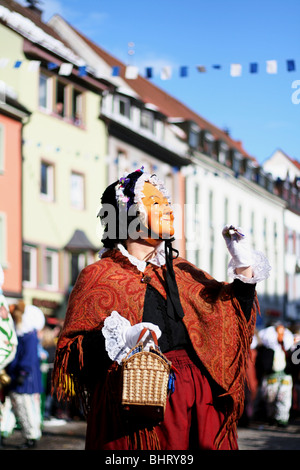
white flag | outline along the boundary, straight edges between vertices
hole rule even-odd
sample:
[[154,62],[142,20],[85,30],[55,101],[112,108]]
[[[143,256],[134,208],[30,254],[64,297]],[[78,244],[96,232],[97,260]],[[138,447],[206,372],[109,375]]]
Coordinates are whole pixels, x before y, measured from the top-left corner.
[[242,72],[242,68],[241,64],[231,64],[230,69],[230,75],[234,77],[241,76]]
[[266,63],[266,69],[267,73],[272,74],[276,74],[277,72],[277,61],[275,60],[268,60]]
[[59,70],[59,75],[62,75],[67,76],[71,74],[73,68],[73,64],[69,63],[62,63]]
[[10,59],[8,58],[0,58],[0,68],[5,68],[8,64]]
[[161,75],[160,76],[162,80],[167,80],[171,78],[172,72],[171,67],[169,66],[164,66],[161,71]]
[[39,61],[33,60],[29,62],[28,67],[28,71],[32,71],[33,72],[39,70],[39,69],[41,62],[42,61]]
[[138,76],[138,67],[134,66],[127,66],[125,72],[125,78],[130,79],[136,79]]

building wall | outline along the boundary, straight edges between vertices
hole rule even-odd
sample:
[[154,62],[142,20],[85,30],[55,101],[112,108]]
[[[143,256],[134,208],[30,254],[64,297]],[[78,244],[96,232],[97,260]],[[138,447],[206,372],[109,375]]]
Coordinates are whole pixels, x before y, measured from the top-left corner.
[[276,150],[269,159],[264,162],[263,166],[266,171],[271,173],[275,179],[278,178],[284,180],[288,178],[292,181],[296,177],[300,177],[300,170],[294,164],[287,156],[285,153],[280,150]]
[[185,235],[187,242],[187,258],[219,281],[229,281],[227,274],[227,267],[230,259],[225,242],[222,236],[222,230],[225,224],[232,224],[242,228],[247,235],[250,243],[255,250],[263,252],[268,258],[272,268],[270,279],[257,284],[257,291],[260,298],[262,312],[278,310],[283,316],[284,282],[284,250],[283,215],[284,205],[280,200],[243,179],[239,179],[211,165],[210,167],[202,162],[202,166],[196,166],[187,171],[186,179],[186,209],[187,213],[185,231]]
[[286,209],[284,218],[285,234],[285,270],[286,292],[286,307],[285,311],[287,320],[299,321],[300,317],[300,232],[299,215],[287,210]]
[[21,203],[21,195],[22,177],[21,173],[22,159],[21,150],[22,128],[22,123],[4,115],[0,114],[0,143],[3,160],[1,160],[0,171],[0,261],[4,270],[5,280],[3,290],[7,296],[21,296],[22,290],[22,226]]
[[[99,119],[101,100],[100,94],[90,90],[81,81],[80,85],[84,95],[84,125],[80,126],[73,124],[50,111],[39,107],[39,75],[42,69],[33,70],[29,68],[29,62],[23,54],[23,37],[0,25],[0,56],[10,58],[10,64],[1,70],[1,76],[8,84],[13,86],[18,95],[18,100],[32,112],[31,116],[23,131],[23,193],[22,197],[23,211],[23,243],[37,248],[37,262],[36,285],[24,284],[24,296],[26,301],[31,302],[33,298],[48,299],[59,303],[69,285],[69,260],[63,249],[77,229],[84,231],[91,243],[100,248],[97,213],[100,197],[106,185],[106,164],[105,157],[107,149],[105,124]],[[70,180],[72,171],[84,177],[84,209],[73,208],[70,200]],[[57,251],[59,281],[55,288],[45,285],[45,254],[49,250]],[[52,165],[54,170],[54,201],[48,201],[41,194],[41,162]],[[16,69],[11,65],[17,60],[23,61],[21,67]],[[72,84],[72,76],[59,78],[65,80],[68,84]],[[10,44],[9,49],[3,44]]]

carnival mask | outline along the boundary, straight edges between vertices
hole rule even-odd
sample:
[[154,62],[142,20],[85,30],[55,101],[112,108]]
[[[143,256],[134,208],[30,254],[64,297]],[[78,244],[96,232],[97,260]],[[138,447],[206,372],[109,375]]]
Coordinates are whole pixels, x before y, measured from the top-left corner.
[[167,197],[163,195],[161,191],[155,186],[149,182],[145,181],[143,188],[144,197],[141,199],[146,216],[144,223],[150,233],[150,237],[156,239],[166,239],[171,238],[174,234],[174,227],[173,222],[175,218]]

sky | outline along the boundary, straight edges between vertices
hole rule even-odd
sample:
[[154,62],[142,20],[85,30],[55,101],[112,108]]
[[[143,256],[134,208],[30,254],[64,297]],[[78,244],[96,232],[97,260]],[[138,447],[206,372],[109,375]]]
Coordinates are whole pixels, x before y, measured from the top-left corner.
[[[146,67],[153,67],[153,76],[150,80],[157,86],[221,129],[227,129],[233,139],[242,141],[245,150],[262,164],[278,147],[289,156],[300,161],[300,5],[300,0],[126,0],[41,0],[40,7],[44,10],[43,18],[46,22],[53,14],[57,13],[99,46],[126,64],[137,66],[144,77]],[[277,62],[277,74],[271,74],[266,72],[266,62],[272,60]],[[170,79],[162,80],[161,71],[164,66],[171,66],[172,74]],[[231,64],[241,64],[241,76],[230,76]],[[287,71],[287,60],[295,61],[296,71]],[[258,73],[249,73],[250,63],[258,63]],[[181,66],[188,67],[186,77],[178,75]],[[206,67],[206,72],[200,73],[197,68],[201,65]],[[22,5],[26,4],[26,0],[18,0]],[[216,70],[215,65],[222,66]]]

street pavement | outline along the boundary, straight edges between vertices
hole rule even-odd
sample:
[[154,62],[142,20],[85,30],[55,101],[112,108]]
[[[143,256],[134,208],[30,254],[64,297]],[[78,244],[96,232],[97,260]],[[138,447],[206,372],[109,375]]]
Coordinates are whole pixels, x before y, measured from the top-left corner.
[[265,423],[255,422],[251,423],[248,427],[238,427],[238,434],[239,450],[300,450],[300,418],[294,420],[285,428],[279,427],[275,425],[269,425]]
[[[296,420],[294,420],[285,428],[281,428],[263,423],[256,422],[252,423],[247,427],[238,427],[238,438],[239,448],[241,451],[262,450],[300,450],[300,417]],[[84,450],[85,444],[86,423],[81,420],[66,421],[62,420],[53,419],[45,422],[41,439],[33,450]],[[19,430],[15,430],[12,436],[5,440],[3,450],[19,450],[19,446],[23,443],[23,439]]]
[[[26,449],[29,450],[84,450],[85,442],[86,422],[79,420],[68,421],[60,419],[52,419],[45,422],[43,426],[42,437],[33,449]],[[20,430],[15,430],[13,434],[4,440],[1,450],[5,450],[9,451],[14,450],[20,450],[19,446],[23,444],[24,440],[21,434]]]

